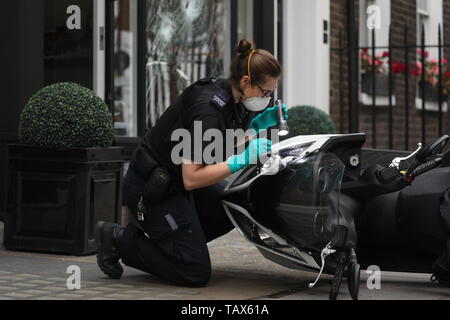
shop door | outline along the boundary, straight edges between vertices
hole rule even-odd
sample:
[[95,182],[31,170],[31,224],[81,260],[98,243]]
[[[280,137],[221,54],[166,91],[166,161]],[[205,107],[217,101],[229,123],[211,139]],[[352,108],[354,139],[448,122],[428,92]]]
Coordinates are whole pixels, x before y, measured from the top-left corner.
[[[48,85],[59,82],[74,82],[91,89],[99,89],[97,73],[99,71],[94,69],[95,65],[98,61],[98,52],[100,48],[100,44],[97,40],[99,16],[103,10],[99,10],[99,0],[46,0],[44,6],[44,84]],[[94,42],[98,45],[94,48]]]

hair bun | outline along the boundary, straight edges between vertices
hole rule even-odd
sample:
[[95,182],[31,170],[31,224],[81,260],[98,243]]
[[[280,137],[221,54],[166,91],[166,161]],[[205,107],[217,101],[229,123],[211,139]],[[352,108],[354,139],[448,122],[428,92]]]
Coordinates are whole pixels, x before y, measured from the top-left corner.
[[255,47],[252,41],[246,39],[242,39],[239,43],[238,48],[238,54],[245,56],[249,55],[253,49],[254,51],[255,49]]

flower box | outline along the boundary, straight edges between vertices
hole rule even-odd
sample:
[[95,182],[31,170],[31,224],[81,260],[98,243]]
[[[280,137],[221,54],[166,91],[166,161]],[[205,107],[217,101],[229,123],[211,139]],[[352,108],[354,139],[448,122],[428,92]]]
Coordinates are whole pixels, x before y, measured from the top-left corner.
[[[425,97],[425,101],[432,102],[439,102],[439,87],[438,85],[434,86],[431,84],[432,83],[419,81],[418,84],[418,97],[423,100],[424,99],[423,94]],[[442,96],[442,101],[440,102],[447,102],[448,98],[448,96],[442,93],[441,98]]]
[[[375,74],[375,96],[383,96],[385,97],[389,96],[389,76],[384,74]],[[370,73],[363,73],[361,76],[361,89],[362,93],[365,93],[372,96],[374,95],[373,90],[373,75]],[[395,78],[393,78],[392,83],[391,94],[394,94],[395,90]]]

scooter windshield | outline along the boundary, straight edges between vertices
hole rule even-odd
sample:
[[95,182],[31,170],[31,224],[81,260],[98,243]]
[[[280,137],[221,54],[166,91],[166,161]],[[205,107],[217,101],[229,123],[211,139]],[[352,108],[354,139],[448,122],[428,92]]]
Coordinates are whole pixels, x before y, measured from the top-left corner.
[[290,165],[279,173],[277,178],[280,188],[279,199],[274,205],[275,217],[274,225],[279,233],[283,235],[292,244],[298,247],[319,250],[323,249],[331,240],[331,233],[333,225],[339,224],[339,196],[345,167],[338,157],[332,153],[318,153]]

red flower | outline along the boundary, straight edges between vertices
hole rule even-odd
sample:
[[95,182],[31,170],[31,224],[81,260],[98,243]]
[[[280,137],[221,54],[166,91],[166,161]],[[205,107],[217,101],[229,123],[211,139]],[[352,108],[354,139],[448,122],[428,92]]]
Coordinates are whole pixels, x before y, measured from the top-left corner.
[[419,77],[421,74],[422,68],[421,70],[421,65],[417,64],[416,65],[412,64],[409,66],[410,72],[411,74],[416,77]]
[[406,71],[406,67],[405,64],[398,62],[393,62],[392,67],[392,72],[396,74],[400,73],[404,73]]
[[387,51],[383,52],[383,53],[382,57],[385,58],[390,56],[390,53]]
[[422,53],[424,52],[420,49],[418,49],[418,53],[419,55],[424,55],[424,57],[427,58],[429,57],[429,52],[427,51],[426,50],[424,54]]
[[444,75],[445,77],[450,78],[450,72],[445,72]]

